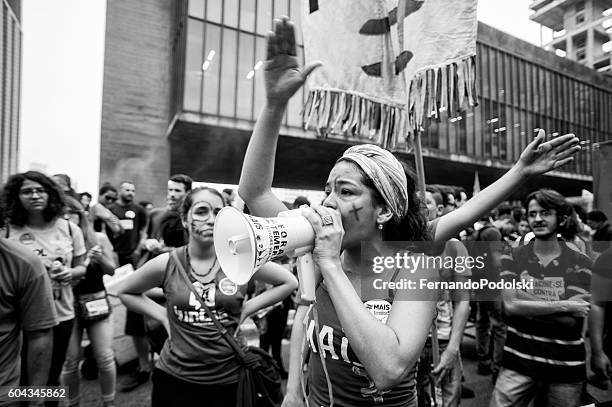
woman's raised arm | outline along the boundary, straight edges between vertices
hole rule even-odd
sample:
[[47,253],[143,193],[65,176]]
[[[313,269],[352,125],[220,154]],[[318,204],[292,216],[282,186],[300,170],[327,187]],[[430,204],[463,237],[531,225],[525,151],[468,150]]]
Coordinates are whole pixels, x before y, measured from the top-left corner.
[[256,124],[246,152],[239,183],[238,193],[248,206],[252,214],[259,216],[275,216],[280,212],[288,209],[271,191],[274,173],[274,165],[279,132],[288,101],[303,84],[308,76],[319,64],[315,62],[300,69],[297,58],[294,25],[284,16],[281,20],[275,20],[274,31],[267,34],[267,56],[264,71],[266,98],[264,105]]
[[543,174],[571,162],[574,154],[580,150],[579,140],[574,134],[567,134],[553,139],[547,142],[543,142],[545,138],[545,131],[540,129],[536,138],[525,148],[516,164],[499,179],[456,210],[439,218],[434,240],[439,241],[445,241],[455,236],[462,230],[471,225],[483,215],[488,213],[531,176]]

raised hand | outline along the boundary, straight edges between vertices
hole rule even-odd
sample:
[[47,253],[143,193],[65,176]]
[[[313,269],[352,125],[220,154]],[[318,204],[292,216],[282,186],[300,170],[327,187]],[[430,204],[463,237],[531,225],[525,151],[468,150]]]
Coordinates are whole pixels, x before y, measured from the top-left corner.
[[572,161],[575,153],[581,150],[579,143],[579,139],[573,134],[567,134],[553,139],[544,143],[545,135],[545,131],[540,129],[536,138],[525,148],[520,157],[518,163],[526,175],[536,175],[544,173],[560,167]]
[[264,70],[264,75],[266,94],[267,100],[269,104],[275,105],[287,103],[290,98],[304,83],[312,71],[322,64],[319,62],[315,62],[308,64],[301,69],[298,64],[294,25],[287,17],[283,17],[279,20],[275,18],[274,23],[274,32],[269,32],[267,36],[267,55]]

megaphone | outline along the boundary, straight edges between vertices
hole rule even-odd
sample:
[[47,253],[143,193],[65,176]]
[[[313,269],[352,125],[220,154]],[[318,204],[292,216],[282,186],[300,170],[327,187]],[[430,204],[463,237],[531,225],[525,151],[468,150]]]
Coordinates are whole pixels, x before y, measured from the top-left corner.
[[229,279],[239,285],[246,284],[257,270],[266,263],[285,255],[290,257],[301,256],[298,260],[298,276],[303,300],[314,301],[314,265],[310,253],[313,249],[315,235],[311,225],[307,219],[301,215],[300,209],[281,212],[277,218],[262,218],[244,214],[232,207],[224,207],[218,214],[215,222],[213,235],[216,254],[221,268]]

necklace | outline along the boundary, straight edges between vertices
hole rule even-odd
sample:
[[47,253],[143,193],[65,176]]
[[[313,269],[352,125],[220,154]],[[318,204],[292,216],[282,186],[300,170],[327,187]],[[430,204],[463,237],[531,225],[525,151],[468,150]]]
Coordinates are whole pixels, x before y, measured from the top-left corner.
[[198,273],[193,267],[191,263],[188,248],[186,248],[186,259],[188,264],[190,268],[191,273],[196,276],[201,278],[206,277],[212,272],[215,267],[217,263],[217,257],[215,256],[213,263],[206,273]]

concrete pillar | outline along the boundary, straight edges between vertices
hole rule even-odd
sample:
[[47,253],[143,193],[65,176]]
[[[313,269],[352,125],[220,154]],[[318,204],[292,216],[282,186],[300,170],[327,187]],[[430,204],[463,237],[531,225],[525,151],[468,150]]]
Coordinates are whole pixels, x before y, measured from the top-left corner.
[[587,66],[592,68],[594,63],[594,55],[595,51],[594,46],[595,46],[594,39],[594,30],[592,27],[587,29],[586,48],[586,64]]

